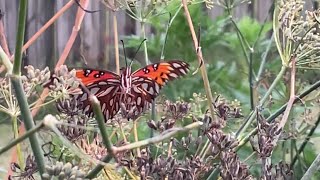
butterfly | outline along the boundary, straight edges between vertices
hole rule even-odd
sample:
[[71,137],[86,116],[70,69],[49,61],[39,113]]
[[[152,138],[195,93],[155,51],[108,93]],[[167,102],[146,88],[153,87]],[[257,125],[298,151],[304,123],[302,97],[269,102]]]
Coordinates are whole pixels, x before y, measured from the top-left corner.
[[[173,60],[166,62],[161,62],[148,65],[134,72],[131,72],[131,65],[125,68],[122,68],[119,75],[109,71],[103,71],[91,69],[76,70],[76,77],[80,79],[84,86],[93,94],[97,97],[100,102],[101,108],[106,121],[116,115],[120,110],[124,110],[124,114],[130,112],[134,115],[131,117],[136,117],[144,111],[153,101],[157,96],[161,88],[169,81],[175,79],[188,73],[189,69],[189,64],[179,60]],[[84,92],[76,97],[76,98],[81,105],[84,113],[90,116],[94,114],[89,99],[89,95],[85,90]]]

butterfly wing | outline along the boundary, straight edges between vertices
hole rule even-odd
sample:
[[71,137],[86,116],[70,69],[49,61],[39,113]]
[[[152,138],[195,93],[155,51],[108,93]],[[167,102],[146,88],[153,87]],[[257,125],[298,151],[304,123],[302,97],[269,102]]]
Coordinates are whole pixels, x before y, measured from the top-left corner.
[[76,73],[76,77],[82,80],[80,81],[86,86],[99,81],[105,81],[111,79],[119,79],[119,76],[116,74],[112,72],[108,71],[102,71],[90,69],[86,69],[82,70],[77,70]]
[[162,62],[149,65],[132,73],[132,86],[131,91],[132,97],[128,100],[138,109],[137,113],[143,112],[145,108],[149,106],[149,105],[156,97],[159,93],[160,89],[164,86],[167,81],[175,79],[181,76],[186,74],[189,70],[189,65],[182,61],[174,60],[176,61]]
[[155,81],[160,87],[164,86],[167,81],[170,80],[174,79],[186,74],[189,70],[189,66],[190,65],[185,62],[177,60],[173,60],[173,61],[154,63],[147,66],[134,72],[131,77],[146,77],[151,79]]
[[[111,118],[118,112],[120,108],[120,91],[121,93],[120,84],[120,78],[118,75],[108,71],[100,71],[87,69],[85,70],[77,70],[76,75],[88,89],[90,93],[95,95],[99,100],[101,105],[101,109],[105,117],[105,121]],[[84,113],[92,117],[93,113],[91,103],[90,105],[89,94],[85,91],[83,91],[83,94],[77,96],[77,98],[80,103]]]

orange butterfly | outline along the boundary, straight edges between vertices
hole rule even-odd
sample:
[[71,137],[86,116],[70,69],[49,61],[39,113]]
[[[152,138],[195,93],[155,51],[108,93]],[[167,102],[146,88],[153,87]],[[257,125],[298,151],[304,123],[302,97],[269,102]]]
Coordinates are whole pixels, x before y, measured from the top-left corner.
[[[76,75],[88,89],[93,94],[97,97],[101,104],[101,108],[106,120],[112,118],[116,114],[117,114],[121,107],[127,112],[132,111],[134,117],[136,117],[148,107],[159,93],[160,89],[164,86],[167,81],[174,79],[186,74],[189,70],[189,64],[178,60],[174,60],[167,62],[163,62],[151,64],[132,73],[131,70],[131,65],[128,67],[121,70],[121,74],[119,75],[109,71],[102,71],[90,69],[78,70],[76,71]],[[84,93],[76,97],[81,103],[85,114],[92,115],[93,111],[89,101],[89,95],[84,90]]]

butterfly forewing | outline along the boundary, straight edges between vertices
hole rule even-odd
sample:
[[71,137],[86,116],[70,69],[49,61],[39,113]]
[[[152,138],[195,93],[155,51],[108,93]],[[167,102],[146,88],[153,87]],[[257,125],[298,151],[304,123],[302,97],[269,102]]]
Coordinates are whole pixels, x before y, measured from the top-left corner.
[[[96,96],[100,102],[102,111],[105,117],[105,121],[111,118],[119,111],[120,107],[120,96],[121,92],[120,83],[120,77],[112,72],[106,71],[84,70],[79,70],[76,75],[88,89],[90,93]],[[79,100],[83,110],[85,114],[88,114],[89,116],[93,115],[93,110],[89,98],[89,94],[84,91],[83,90],[83,94],[77,96],[78,101]]]
[[108,71],[104,71],[89,69],[86,69],[82,70],[77,70],[76,73],[76,77],[82,80],[80,81],[86,86],[96,82],[103,81],[107,81],[111,79],[119,79],[119,76],[116,74],[112,72]]
[[176,60],[172,60],[174,61],[163,62],[151,64],[143,68],[138,70],[131,75],[134,77],[145,77],[150,78],[153,80],[161,87],[169,80],[171,80],[179,77],[186,74],[189,70],[189,64],[186,63],[182,61]]

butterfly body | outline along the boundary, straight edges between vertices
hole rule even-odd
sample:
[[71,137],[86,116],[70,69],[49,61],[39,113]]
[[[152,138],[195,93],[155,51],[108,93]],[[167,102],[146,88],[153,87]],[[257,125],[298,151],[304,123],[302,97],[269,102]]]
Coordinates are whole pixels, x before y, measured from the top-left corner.
[[[174,79],[186,74],[189,69],[189,65],[183,61],[175,60],[174,61],[162,62],[149,65],[134,72],[131,72],[131,66],[122,69],[120,75],[114,73],[109,71],[102,71],[90,69],[81,70],[77,70],[76,75],[92,94],[96,96],[100,102],[102,111],[106,120],[112,118],[121,109],[125,111],[123,113],[130,113],[132,114],[131,118],[137,117],[141,113],[149,106],[159,93],[161,88],[163,87],[168,80]],[[84,113],[92,115],[92,108],[88,97],[90,96],[85,92],[82,94],[77,96],[77,99],[81,102]]]

